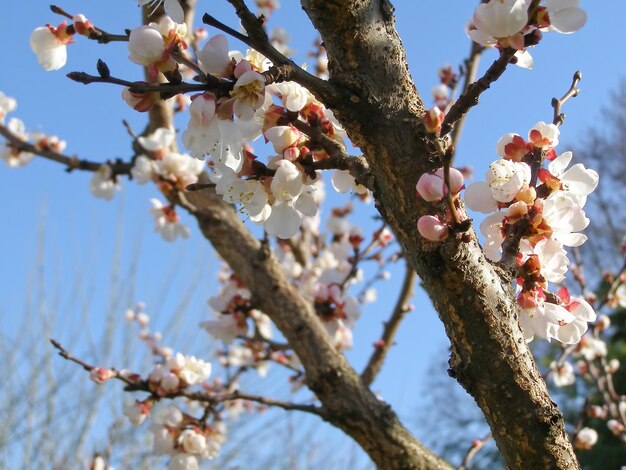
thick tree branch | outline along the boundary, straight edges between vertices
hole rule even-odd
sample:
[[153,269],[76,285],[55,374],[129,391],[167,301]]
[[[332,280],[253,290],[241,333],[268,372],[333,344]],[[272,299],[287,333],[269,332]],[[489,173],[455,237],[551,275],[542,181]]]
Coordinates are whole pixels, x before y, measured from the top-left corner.
[[349,365],[342,354],[336,350],[310,302],[306,301],[286,277],[281,266],[268,248],[252,236],[231,206],[212,190],[189,192],[186,197],[197,210],[191,212],[198,220],[201,230],[220,255],[253,293],[253,302],[272,319],[299,357],[306,372],[306,383],[317,396],[327,413],[327,420],[344,431],[358,442],[379,466],[390,468],[448,468],[444,462],[425,449],[400,423],[390,407],[376,398],[362,382],[359,376]]
[[[379,467],[416,469],[420,468],[449,469],[449,465],[422,445],[400,422],[390,406],[378,399],[361,381],[360,377],[350,366],[343,355],[337,351],[313,307],[288,280],[283,269],[266,245],[261,243],[251,234],[232,207],[216,194],[206,175],[202,175],[197,185],[198,190],[184,193],[185,202],[179,199],[180,195],[173,194],[172,198],[195,217],[203,234],[253,294],[252,302],[269,316],[287,340],[300,359],[306,372],[306,383],[322,404],[327,420],[357,441]],[[159,102],[151,109],[146,133],[153,132],[157,127],[172,127],[172,111],[167,102]],[[305,77],[303,85],[319,96],[327,94],[330,85],[314,77],[314,88],[306,84],[310,77]],[[258,48],[251,42],[252,46],[272,60],[273,53],[265,48]],[[144,7],[144,22],[148,11]]]
[[365,385],[370,386],[373,382],[380,371],[387,355],[394,343],[394,338],[402,321],[409,311],[409,302],[413,294],[413,290],[416,278],[416,272],[409,266],[407,266],[402,286],[395,306],[389,320],[385,323],[382,336],[377,344],[374,352],[370,358],[365,368],[361,374],[361,379]]
[[[469,230],[470,241],[466,243],[451,238],[441,243],[431,243],[420,237],[414,225],[418,219],[433,209],[415,198],[415,183],[422,173],[440,164],[438,156],[433,154],[431,139],[420,125],[424,107],[409,73],[404,50],[394,26],[393,9],[388,1],[301,0],[301,4],[321,35],[328,53],[330,80],[341,98],[332,108],[353,142],[361,148],[375,178],[374,196],[379,210],[396,235],[408,261],[420,277],[435,306],[451,341],[450,372],[474,398],[484,413],[508,468],[577,468],[578,464],[565,430],[562,415],[550,398],[520,329],[511,285],[484,256],[473,231]],[[506,49],[481,79],[470,86],[447,114],[446,133],[477,102],[478,98],[504,71],[515,52]]]

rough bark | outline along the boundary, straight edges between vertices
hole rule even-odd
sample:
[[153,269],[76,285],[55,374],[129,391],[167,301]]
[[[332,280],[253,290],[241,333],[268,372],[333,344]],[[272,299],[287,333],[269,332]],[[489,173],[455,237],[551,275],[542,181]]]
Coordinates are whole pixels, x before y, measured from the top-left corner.
[[[202,190],[170,195],[171,200],[188,210],[197,220],[202,233],[253,294],[252,303],[269,316],[288,341],[303,364],[306,383],[322,403],[325,419],[348,434],[364,449],[379,468],[398,469],[433,469],[450,470],[449,464],[427,449],[403,426],[390,406],[376,397],[362,381],[359,375],[336,349],[318,317],[311,302],[307,301],[289,281],[268,246],[261,243],[251,234],[234,209],[210,187]],[[148,125],[144,133],[148,134],[160,127],[173,127],[173,111],[169,103],[161,102],[150,109]],[[188,24],[192,22],[195,0],[182,1]],[[144,7],[143,22],[154,21],[154,16]],[[200,186],[209,182],[205,173],[199,181]],[[160,9],[155,15],[163,14]]]
[[300,0],[304,9],[321,35],[329,55],[330,81],[337,89],[337,99],[327,103],[345,127],[353,143],[361,148],[375,177],[375,197],[378,209],[397,235],[410,263],[420,276],[444,324],[452,345],[450,372],[475,399],[485,415],[508,468],[516,469],[579,468],[564,428],[563,416],[551,400],[518,325],[511,282],[486,260],[471,230],[472,241],[464,244],[452,239],[442,243],[428,243],[419,237],[415,226],[417,219],[429,209],[415,199],[415,184],[420,174],[440,166],[420,123],[424,108],[410,75],[401,41],[394,27],[393,8],[388,1]]
[[201,231],[218,252],[249,288],[253,294],[252,303],[268,315],[284,335],[298,355],[306,372],[306,383],[320,400],[331,424],[337,426],[358,442],[369,455],[379,468],[400,469],[450,469],[449,465],[421,445],[400,422],[390,406],[376,397],[362,382],[360,377],[350,366],[343,355],[336,350],[310,302],[306,301],[285,276],[282,268],[268,247],[253,237],[233,209],[211,190],[206,190],[187,193],[188,202],[197,208],[191,213],[197,218]]

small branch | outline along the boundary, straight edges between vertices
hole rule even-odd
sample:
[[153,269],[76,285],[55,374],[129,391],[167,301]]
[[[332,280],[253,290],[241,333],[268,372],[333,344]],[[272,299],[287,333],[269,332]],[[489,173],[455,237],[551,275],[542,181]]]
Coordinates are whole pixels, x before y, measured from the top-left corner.
[[[121,35],[119,34],[112,34],[105,31],[95,26],[93,30],[87,37],[89,39],[94,40],[102,44],[106,44],[110,42],[126,42],[129,40],[129,36],[126,34]],[[73,16],[64,10],[60,7],[55,5],[50,5],[50,9],[53,13],[58,14],[73,21]]]
[[595,307],[596,311],[598,311],[604,307],[613,295],[622,282],[620,278],[622,273],[626,272],[626,258],[623,264],[617,273],[614,280],[604,296],[602,298]]
[[493,82],[500,78],[516,52],[514,49],[505,49],[500,51],[500,57],[494,62],[480,79],[468,86],[466,91],[460,96],[447,113],[442,126],[441,135],[445,135],[449,133],[457,122],[474,106],[478,104],[479,98],[482,93],[488,89]]
[[406,268],[403,284],[393,311],[388,321],[385,323],[383,333],[378,343],[365,368],[361,374],[361,378],[364,384],[369,387],[373,382],[381,369],[387,355],[394,343],[394,338],[399,328],[400,324],[409,311],[408,304],[413,294],[413,289],[417,275],[413,269],[407,265]]
[[68,156],[48,149],[40,148],[35,145],[21,140],[7,129],[4,125],[0,124],[0,135],[6,138],[10,145],[21,151],[32,153],[66,166],[66,171],[70,172],[74,170],[78,170],[94,172],[98,171],[102,165],[106,164],[111,167],[113,175],[129,175],[132,167],[132,164],[118,160],[103,163],[92,161],[79,159],[74,156]]
[[211,87],[205,84],[194,84],[183,82],[179,84],[168,84],[146,85],[139,82],[134,82],[125,80],[110,76],[104,77],[91,75],[84,72],[70,72],[66,76],[74,81],[87,85],[93,83],[109,83],[118,85],[128,87],[130,92],[137,93],[149,93],[154,92],[165,93],[171,96],[181,93],[200,91],[200,92],[211,90]]
[[[362,260],[366,259],[366,255],[371,252],[374,248],[380,244],[380,240],[379,237],[375,237],[364,249],[360,251],[356,248],[354,250],[354,255],[352,261],[352,266],[350,272],[346,276],[343,281],[339,286],[341,289],[343,291],[347,284],[358,272],[358,265]],[[386,222],[378,229],[376,233],[381,232],[386,226]]]
[[502,244],[502,256],[498,264],[508,272],[513,271],[517,266],[516,258],[519,251],[519,245],[522,239],[527,233],[529,226],[529,222],[528,218],[522,218],[515,223],[509,226],[504,240]]
[[573,76],[572,83],[569,89],[560,99],[554,98],[552,99],[551,104],[554,109],[553,119],[553,123],[557,126],[562,125],[565,119],[566,115],[561,113],[561,109],[564,104],[571,98],[576,97],[580,92],[578,85],[582,78],[582,74],[579,70]]
[[53,339],[49,339],[54,348],[58,350],[58,355],[65,359],[75,363],[81,366],[85,371],[90,372],[95,368],[95,366],[90,365],[79,359],[74,357],[57,341]]
[[248,35],[241,34],[218,20],[209,14],[205,14],[202,19],[205,24],[212,26],[234,37],[264,55],[276,66],[282,66],[281,79],[286,80],[293,80],[311,91],[323,102],[328,105],[337,100],[337,94],[333,86],[328,82],[309,73],[297,65],[290,59],[285,56],[272,45],[262,23],[249,9],[243,0],[228,0],[235,9],[235,11]]
[[374,189],[374,180],[368,164],[364,157],[360,156],[350,156],[340,144],[323,133],[319,127],[312,126],[300,120],[294,120],[292,123],[296,128],[308,136],[311,141],[311,148],[317,145],[327,153],[330,158],[316,162],[313,165],[316,170],[332,169],[347,170],[355,179],[356,183],[364,186],[370,190]]
[[204,82],[210,80],[215,84],[219,85],[220,82],[219,79],[209,74],[204,73],[197,63],[192,60],[185,55],[182,51],[173,51],[171,55],[177,62],[184,65],[194,71],[201,78],[198,80]]
[[220,401],[228,401],[240,399],[254,402],[269,406],[278,407],[290,411],[299,411],[317,415],[326,420],[327,418],[327,414],[323,408],[312,405],[299,404],[277,400],[260,396],[250,395],[236,391],[231,394],[217,399]]
[[451,189],[450,180],[450,163],[453,157],[454,153],[454,147],[448,147],[447,158],[444,159],[443,173],[444,175],[444,182],[447,189],[447,193],[445,198],[447,207],[451,215],[454,227],[458,227],[461,221],[457,212]]
[[492,439],[492,435],[493,434],[489,433],[482,438],[473,441],[465,456],[461,465],[457,470],[469,470],[471,462],[476,455],[484,446],[488,441]]
[[[114,369],[108,369],[115,374],[111,377],[127,384],[126,391],[141,391],[149,393],[156,400],[183,397],[191,400],[213,404],[236,400],[243,400],[250,401],[287,410],[292,410],[305,412],[317,415],[324,419],[328,418],[326,411],[320,407],[312,405],[299,404],[281,401],[261,396],[251,395],[236,391],[227,394],[217,395],[211,395],[206,392],[195,392],[183,389],[171,394],[165,395],[157,395],[150,389],[147,381],[141,380],[135,382],[123,377],[119,372]],[[57,349],[60,356],[79,365],[89,373],[97,367],[91,365],[71,355],[58,341],[51,339],[52,345]]]
[[[460,95],[466,94],[471,84],[475,82],[481,55],[484,47],[471,40],[472,44],[469,56],[464,63],[464,79],[463,88]],[[457,147],[467,115],[467,112],[459,118],[451,132],[451,146],[455,148]]]

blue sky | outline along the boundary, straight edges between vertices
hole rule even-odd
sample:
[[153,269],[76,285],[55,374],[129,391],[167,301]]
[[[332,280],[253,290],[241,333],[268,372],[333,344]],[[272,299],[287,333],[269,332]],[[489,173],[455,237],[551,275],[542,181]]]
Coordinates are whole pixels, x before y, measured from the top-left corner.
[[[121,278],[132,269],[135,254],[138,261],[133,294],[119,304],[145,299],[149,311],[157,313],[156,326],[164,328],[179,302],[179,293],[201,276],[181,328],[196,329],[197,321],[210,315],[205,301],[216,289],[214,273],[219,263],[195,228],[191,240],[168,244],[152,232],[148,198],[157,195],[154,188],[124,183],[124,190],[111,202],[94,199],[86,188],[90,175],[64,172],[58,164],[36,159],[25,169],[0,168],[0,203],[4,220],[0,250],[3,268],[0,272],[0,332],[10,337],[18,334],[20,313],[27,299],[28,281],[36,261],[38,231],[45,226],[45,270],[55,292],[70,306],[77,276],[84,276],[90,288],[86,304],[96,312],[106,304],[117,239],[122,267]],[[568,118],[561,130],[561,148],[578,145],[590,126],[601,124],[603,106],[609,104],[609,94],[626,72],[619,35],[626,17],[626,2],[615,0],[595,2],[583,0],[580,5],[588,11],[589,22],[575,35],[546,34],[541,44],[532,50],[536,68],[530,71],[511,66],[502,79],[482,96],[480,105],[470,113],[457,153],[457,165],[473,165],[476,177],[481,179],[487,165],[495,159],[495,142],[506,132],[525,134],[536,121],[552,119],[551,99],[568,89],[574,71],[583,71],[582,94],[564,107]],[[102,46],[80,38],[68,49],[69,63],[59,72],[45,72],[39,67],[28,45],[28,36],[35,27],[61,20],[47,10],[46,2],[13,2],[0,7],[6,19],[0,53],[5,65],[0,76],[0,90],[18,100],[17,116],[24,120],[28,128],[60,136],[68,141],[67,153],[95,160],[130,156],[130,141],[120,121],[127,118],[136,129],[142,129],[144,116],[129,109],[120,98],[120,89],[111,85],[82,86],[65,78],[65,73],[76,70],[94,72],[97,58],[105,59],[114,75],[130,79],[141,79],[141,69],[128,62],[125,43]],[[430,91],[437,83],[437,69],[446,63],[456,67],[466,56],[471,46],[463,30],[476,3],[462,0],[417,2],[395,1],[398,27],[418,90],[430,106]],[[401,416],[410,421],[419,402],[420,387],[432,358],[446,349],[445,334],[425,294],[418,289],[414,301],[416,308],[406,321],[388,362],[374,388],[397,408]],[[86,2],[67,0],[60,5],[71,13],[82,12],[98,26],[113,33],[136,25],[139,11],[134,1]],[[296,60],[303,63],[316,35],[298,4],[285,0],[269,24],[284,27],[291,36]],[[357,328],[355,349],[348,354],[359,370],[367,358],[393,299],[381,293],[380,306],[369,308]],[[230,25],[237,24],[231,8],[225,1],[211,0],[199,6]],[[495,51],[485,51],[481,71],[497,57]],[[88,328],[97,331],[103,327],[96,317]],[[61,320],[54,334],[62,336],[66,320]],[[166,284],[174,284],[168,293],[162,295]],[[231,48],[243,48],[233,40]]]

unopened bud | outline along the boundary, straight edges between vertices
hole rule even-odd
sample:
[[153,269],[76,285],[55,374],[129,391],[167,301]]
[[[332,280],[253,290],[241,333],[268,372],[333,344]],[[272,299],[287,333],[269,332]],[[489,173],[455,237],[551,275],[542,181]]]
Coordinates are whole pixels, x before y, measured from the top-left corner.
[[417,227],[420,234],[429,241],[438,242],[448,238],[449,230],[447,224],[443,223],[438,217],[430,215],[420,217],[417,223]]
[[423,117],[422,120],[423,123],[427,132],[437,134],[441,131],[441,128],[445,117],[443,112],[437,107],[432,107],[434,108],[429,109]]
[[109,380],[115,376],[115,372],[111,369],[97,368],[93,368],[90,372],[90,377],[95,383],[100,384],[104,383],[104,382]]

